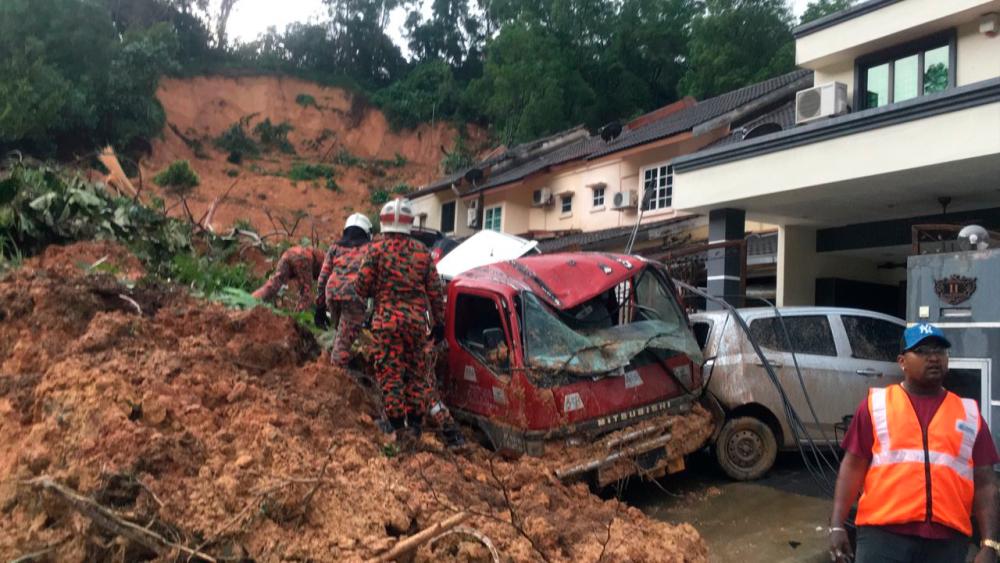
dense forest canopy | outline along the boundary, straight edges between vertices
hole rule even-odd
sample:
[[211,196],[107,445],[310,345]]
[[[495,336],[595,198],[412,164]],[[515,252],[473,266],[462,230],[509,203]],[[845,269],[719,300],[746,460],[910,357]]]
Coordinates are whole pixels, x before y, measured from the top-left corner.
[[[593,129],[615,119],[626,119],[690,95],[703,99],[792,69],[795,56],[791,28],[797,23],[786,0],[387,0],[324,0],[328,16],[320,23],[297,23],[243,42],[228,37],[227,21],[240,0],[5,0],[0,3],[0,149],[66,156],[107,143],[134,151],[162,130],[165,115],[154,97],[159,77],[240,70],[287,73],[350,88],[382,108],[396,127],[412,127],[425,121],[452,120],[488,125],[498,143],[523,141],[582,123]],[[852,0],[813,0],[801,21],[814,19],[849,6]],[[392,11],[405,9],[405,50],[393,41],[388,27]]]

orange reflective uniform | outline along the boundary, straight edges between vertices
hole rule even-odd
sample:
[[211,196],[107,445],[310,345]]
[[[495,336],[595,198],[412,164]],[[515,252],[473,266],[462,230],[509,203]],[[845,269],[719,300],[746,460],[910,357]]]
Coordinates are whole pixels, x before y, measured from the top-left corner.
[[968,535],[972,534],[971,515],[974,492],[972,453],[980,422],[979,410],[974,400],[961,398],[949,391],[926,429],[925,435],[906,391],[898,384],[884,389],[870,389],[868,403],[874,434],[873,457],[867,473],[856,519],[857,525],[883,525],[925,521],[940,523]]

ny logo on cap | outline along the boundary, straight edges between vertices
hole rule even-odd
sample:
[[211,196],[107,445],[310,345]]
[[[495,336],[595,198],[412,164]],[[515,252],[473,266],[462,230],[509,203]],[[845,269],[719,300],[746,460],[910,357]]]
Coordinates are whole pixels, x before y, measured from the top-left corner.
[[923,324],[925,325],[920,325],[919,330],[920,328],[920,333],[923,334],[930,335],[934,333],[933,328],[932,326],[928,324]]

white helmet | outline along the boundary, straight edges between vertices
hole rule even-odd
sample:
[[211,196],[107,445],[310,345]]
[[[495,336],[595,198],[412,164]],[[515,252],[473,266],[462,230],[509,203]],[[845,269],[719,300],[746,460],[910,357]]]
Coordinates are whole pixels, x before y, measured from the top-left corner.
[[344,228],[345,230],[350,227],[358,227],[364,230],[369,235],[371,234],[372,226],[371,222],[368,217],[360,213],[354,213],[347,218]]
[[409,200],[398,198],[385,204],[380,213],[380,217],[381,232],[386,233],[395,233],[410,234],[414,221],[414,216],[411,204]]

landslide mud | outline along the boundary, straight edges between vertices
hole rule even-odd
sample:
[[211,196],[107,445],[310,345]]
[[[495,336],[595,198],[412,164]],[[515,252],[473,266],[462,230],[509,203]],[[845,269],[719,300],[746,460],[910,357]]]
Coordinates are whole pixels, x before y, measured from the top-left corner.
[[[127,290],[109,273],[94,274],[67,264],[74,257],[110,254],[87,243],[54,251],[0,280],[0,531],[0,558],[5,560],[48,548],[48,561],[184,560],[177,552],[157,553],[104,531],[51,493],[25,483],[46,475],[173,541],[223,559],[345,561],[367,560],[407,536],[464,509],[472,515],[465,524],[492,540],[504,561],[707,561],[707,548],[693,527],[653,521],[632,507],[593,495],[584,484],[566,486],[555,480],[542,459],[501,460],[478,446],[453,456],[430,435],[406,452],[387,450],[368,413],[364,395],[344,374],[329,367],[312,338],[291,321],[263,310],[233,311],[161,288]],[[487,548],[465,536],[451,536],[417,551],[415,561],[489,561]],[[119,272],[128,270],[128,255],[115,256]],[[132,298],[142,311],[120,297]]]

